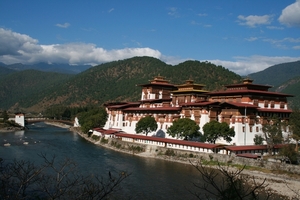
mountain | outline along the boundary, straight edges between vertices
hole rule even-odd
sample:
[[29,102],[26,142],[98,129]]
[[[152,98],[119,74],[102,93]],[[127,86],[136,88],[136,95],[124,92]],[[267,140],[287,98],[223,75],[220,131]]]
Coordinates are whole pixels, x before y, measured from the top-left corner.
[[7,65],[0,63],[0,66],[4,66],[5,67],[16,71],[20,71],[24,70],[33,69],[41,71],[52,72],[62,73],[71,74],[77,74],[88,69],[89,68],[93,66],[89,65],[76,65],[62,64],[52,63],[54,64],[43,63],[39,63],[31,65],[25,65],[21,63],[18,63]]
[[270,85],[275,86],[273,87],[279,86],[285,82],[297,76],[300,76],[300,61],[296,61],[296,62],[283,63],[269,67],[262,71],[254,73],[248,75],[249,78],[253,79],[255,83]]
[[300,70],[300,61],[298,61],[294,62],[284,63],[272,66],[262,71],[247,75],[252,79],[253,79],[255,83],[261,84],[265,84],[269,85],[274,86],[271,90],[288,94],[294,95],[294,97],[290,98],[289,99],[289,103],[290,107],[299,107],[300,105]]
[[[74,75],[56,73],[52,72],[45,72],[34,70],[25,70],[8,74],[8,75],[0,79],[0,109],[11,109],[15,107],[18,109],[13,111],[24,111],[19,107],[24,108],[33,106],[43,101],[44,97],[52,94],[56,89],[61,84],[68,79]],[[47,101],[42,105],[47,106]]]
[[[40,83],[48,87],[39,92],[35,88],[37,85],[31,87],[23,88],[24,91],[22,99],[19,95],[13,99],[5,100],[0,104],[0,108],[5,109],[12,108],[15,110],[20,109],[28,111],[32,110],[39,112],[52,105],[81,106],[91,104],[101,105],[106,102],[121,101],[135,101],[140,99],[140,95],[141,89],[137,85],[147,83],[158,75],[164,76],[174,84],[182,84],[189,79],[193,79],[195,83],[205,84],[207,90],[215,90],[223,88],[223,85],[241,82],[242,78],[238,75],[221,66],[217,66],[208,62],[191,61],[187,61],[174,66],[166,64],[158,59],[150,57],[135,57],[129,59],[110,62],[90,68],[85,71],[75,75],[57,80],[58,82],[51,80],[52,85],[50,88],[46,81],[39,79]],[[12,85],[14,86],[9,86],[13,92],[21,90],[17,84]],[[5,82],[12,82],[17,78],[22,78],[10,76]],[[0,100],[10,92],[7,89],[5,93],[0,93]],[[31,75],[31,79],[23,80],[23,84],[29,85],[28,82],[32,79]],[[4,87],[9,87],[3,81]],[[21,74],[28,76],[31,74]],[[32,90],[36,90],[34,93]]]
[[0,80],[6,76],[7,75],[15,72],[15,70],[10,69],[6,67],[2,67],[1,62],[0,64]]
[[287,81],[279,86],[275,88],[275,91],[285,93],[294,95],[294,97],[289,98],[289,104],[291,108],[296,107],[300,108],[300,76],[297,76]]

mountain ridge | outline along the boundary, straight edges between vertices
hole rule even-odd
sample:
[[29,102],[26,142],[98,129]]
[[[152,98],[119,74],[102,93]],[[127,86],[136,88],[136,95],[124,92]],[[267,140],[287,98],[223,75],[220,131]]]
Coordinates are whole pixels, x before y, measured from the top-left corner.
[[[223,88],[223,85],[231,83],[237,83],[241,81],[241,77],[238,75],[221,66],[217,66],[211,63],[195,61],[187,61],[174,66],[165,63],[158,59],[150,57],[135,57],[133,58],[101,64],[88,69],[78,74],[66,78],[58,85],[51,88],[47,88],[47,95],[43,96],[36,94],[30,97],[36,99],[34,104],[25,103],[24,101],[31,101],[29,97],[23,97],[24,99],[15,100],[15,102],[6,103],[4,108],[0,103],[0,108],[4,109],[12,109],[15,111],[22,110],[26,111],[31,110],[42,111],[46,107],[54,105],[82,106],[92,104],[101,105],[106,102],[117,101],[137,101],[140,97],[140,91],[136,86],[140,84],[144,84],[148,82],[158,75],[164,76],[174,84],[183,84],[187,79],[192,79],[197,83],[205,84],[207,90],[214,90]],[[0,98],[6,95],[10,96],[7,93],[0,95]],[[22,72],[16,72],[21,73],[17,79],[22,78]]]
[[91,67],[93,66],[89,65],[74,65],[59,63],[53,63],[51,64],[43,62],[38,63],[29,65],[28,65],[20,63],[16,63],[7,65],[3,63],[0,63],[0,66],[13,70],[17,71],[21,71],[30,69],[34,69],[47,72],[53,72],[71,74],[77,74],[82,72],[86,70]]
[[[10,69],[4,67],[0,67],[0,72],[5,70],[6,74],[0,77],[0,109],[9,109],[15,111],[29,111],[40,112],[52,106],[61,105],[76,107],[88,105],[101,105],[106,102],[127,101],[136,101],[140,99],[140,89],[135,86],[147,83],[155,77],[159,75],[163,76],[173,84],[183,84],[187,80],[192,80],[196,83],[205,85],[204,89],[209,91],[224,90],[224,85],[240,83],[243,78],[237,74],[221,66],[218,66],[208,62],[202,62],[194,60],[185,61],[176,65],[170,65],[156,58],[144,56],[145,57],[137,57],[105,63],[89,68],[77,74],[68,74],[49,72],[42,72],[37,70],[29,71],[28,70],[18,71]],[[297,97],[290,100],[293,105],[300,105],[300,101],[298,89],[300,86],[298,79],[293,80],[289,79],[290,73],[280,69],[283,77],[280,84],[271,90],[294,95]],[[263,84],[264,79],[255,79],[257,75],[268,73],[271,77],[270,71],[277,71],[272,68],[278,68],[278,64],[248,77],[254,79],[254,84]],[[283,67],[291,65],[288,69],[298,67],[298,61],[293,63],[285,63],[279,66]],[[295,78],[297,75],[297,68],[294,72]]]

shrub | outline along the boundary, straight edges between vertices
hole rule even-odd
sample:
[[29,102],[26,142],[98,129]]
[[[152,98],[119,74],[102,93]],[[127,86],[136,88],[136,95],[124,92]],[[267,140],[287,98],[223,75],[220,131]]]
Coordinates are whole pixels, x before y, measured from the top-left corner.
[[175,150],[167,149],[165,153],[165,155],[170,156],[175,156],[176,155],[174,151]]
[[100,140],[100,136],[94,135],[92,135],[92,139],[96,141],[99,141]]
[[106,144],[108,143],[108,139],[105,139],[103,136],[100,141],[101,143]]

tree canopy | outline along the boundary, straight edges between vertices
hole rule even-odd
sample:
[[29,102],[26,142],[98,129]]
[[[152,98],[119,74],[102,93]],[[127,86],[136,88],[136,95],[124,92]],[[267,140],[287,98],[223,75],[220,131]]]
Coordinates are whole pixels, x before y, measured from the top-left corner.
[[81,130],[85,133],[86,133],[91,129],[98,127],[103,127],[105,124],[107,120],[107,115],[108,117],[106,110],[102,107],[98,107],[100,108],[95,108],[88,111],[82,112],[78,114],[78,117],[79,123],[81,126]]
[[294,109],[290,116],[290,128],[292,133],[292,137],[296,142],[296,152],[298,152],[298,144],[300,140],[300,111],[297,107],[296,109]]
[[136,125],[136,126],[135,130],[137,134],[141,133],[146,134],[146,136],[151,132],[156,131],[158,126],[157,125],[156,119],[151,116],[147,116],[142,118],[141,118]]
[[233,137],[235,136],[235,131],[231,128],[229,128],[228,124],[225,122],[219,123],[219,122],[214,120],[205,124],[203,127],[204,137],[206,141],[211,143],[215,143],[217,139],[222,138],[228,142],[231,142]]
[[6,110],[4,110],[1,115],[1,117],[3,121],[4,122],[8,120],[9,118],[8,114]]
[[262,145],[264,140],[262,136],[260,135],[258,135],[256,134],[253,140],[255,145]]
[[267,143],[268,153],[271,155],[275,144],[281,144],[283,140],[282,133],[282,128],[283,124],[282,124],[280,119],[276,116],[274,116],[267,120],[268,121],[267,123],[263,125],[262,130],[264,134],[264,138]]
[[192,139],[192,138],[200,136],[200,132],[199,131],[200,127],[198,126],[196,122],[188,118],[180,118],[180,119],[173,121],[173,123],[167,130],[167,134],[171,135],[173,137],[179,138],[183,138],[186,140]]

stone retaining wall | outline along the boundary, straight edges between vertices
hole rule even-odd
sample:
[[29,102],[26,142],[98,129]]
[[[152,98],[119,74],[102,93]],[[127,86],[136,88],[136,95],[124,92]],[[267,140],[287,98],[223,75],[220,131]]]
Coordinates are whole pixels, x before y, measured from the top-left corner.
[[231,155],[232,156],[221,154],[214,154],[197,152],[185,150],[181,150],[171,149],[163,147],[160,147],[152,145],[147,145],[138,143],[134,143],[126,142],[113,138],[109,138],[110,142],[107,144],[111,146],[111,142],[113,141],[121,145],[124,150],[131,151],[134,153],[142,153],[140,152],[136,152],[129,150],[128,146],[139,146],[142,150],[144,152],[148,153],[149,156],[158,157],[169,160],[189,163],[190,162],[196,162],[200,159],[218,161],[223,163],[227,163],[241,165],[266,168],[266,169],[273,170],[285,171],[291,173],[300,174],[300,166],[277,162],[272,162],[264,160],[259,160],[239,157]]
[[201,159],[207,160],[218,161],[222,163],[226,163],[249,166],[265,168],[265,169],[283,171],[296,174],[300,174],[300,165],[292,165],[284,163],[266,161],[239,157],[231,155],[218,154],[198,152],[183,150],[173,149],[152,145],[123,141],[120,139],[113,138],[109,138],[106,140],[100,139],[96,141],[77,130],[73,128],[77,132],[88,140],[96,144],[99,144],[115,150],[133,154],[137,154],[152,157],[173,161],[187,163],[195,163]]

